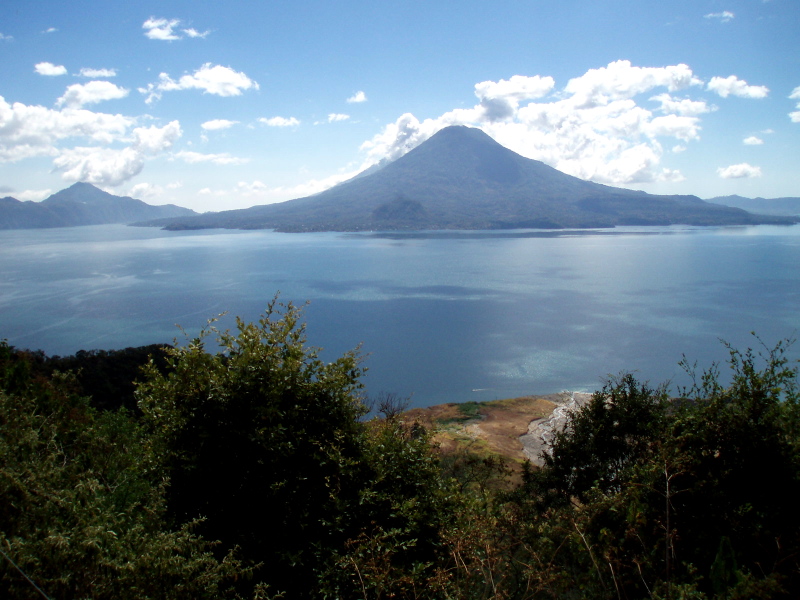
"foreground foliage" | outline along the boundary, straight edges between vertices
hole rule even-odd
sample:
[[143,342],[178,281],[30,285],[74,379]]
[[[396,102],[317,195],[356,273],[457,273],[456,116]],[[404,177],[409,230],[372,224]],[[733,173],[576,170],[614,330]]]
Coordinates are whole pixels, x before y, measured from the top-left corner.
[[695,384],[673,396],[625,374],[610,380],[556,437],[542,469],[525,468],[523,483],[510,491],[502,461],[477,456],[441,456],[432,442],[432,432],[406,419],[395,401],[383,401],[378,408],[383,417],[368,419],[360,381],[363,371],[357,350],[326,364],[306,341],[299,308],[274,301],[256,324],[238,321],[234,334],[209,327],[188,343],[158,351],[145,366],[135,392],[138,413],[124,409],[114,397],[84,397],[94,363],[102,372],[119,373],[117,358],[128,372],[136,352],[83,354],[78,376],[41,368],[53,361],[0,344],[0,595],[9,598],[460,598],[471,599],[532,598],[792,598],[800,596],[800,416],[796,368],[787,358],[788,341],[757,354],[730,348],[728,383],[716,367],[695,374]]
[[723,387],[716,367],[698,376],[696,384],[675,401],[668,401],[665,393],[641,385],[628,375],[610,383],[572,418],[566,430],[558,436],[544,470],[527,473],[525,485],[515,493],[515,504],[525,525],[522,537],[535,555],[547,559],[547,568],[533,574],[553,594],[564,594],[580,588],[582,597],[794,598],[800,594],[800,518],[796,501],[800,487],[797,371],[785,357],[785,343],[765,353],[762,367],[758,366],[759,356],[730,348],[731,385]]
[[175,528],[169,527],[164,518],[164,480],[146,466],[151,462],[143,430],[126,411],[99,413],[85,399],[74,394],[75,380],[64,374],[47,379],[29,377],[30,362],[13,355],[6,343],[0,343],[0,551],[0,596],[7,598],[36,598],[33,586],[21,574],[27,574],[50,598],[214,598],[228,596],[234,580],[249,573],[230,552],[217,559],[211,551],[212,544],[195,534],[195,523],[189,522]]

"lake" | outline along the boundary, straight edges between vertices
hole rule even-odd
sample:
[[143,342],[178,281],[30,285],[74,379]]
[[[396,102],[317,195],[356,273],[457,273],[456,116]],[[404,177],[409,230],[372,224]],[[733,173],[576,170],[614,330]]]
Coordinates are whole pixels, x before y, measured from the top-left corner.
[[63,355],[82,349],[111,349],[165,342],[181,336],[178,323],[192,336],[212,317],[227,310],[222,326],[231,327],[234,314],[255,321],[278,290],[283,301],[310,302],[304,311],[310,345],[322,347],[322,358],[331,359],[360,344],[369,370],[364,380],[371,395],[387,392],[410,397],[414,407],[452,401],[487,400],[536,393],[597,389],[605,376],[626,370],[654,383],[687,381],[678,365],[683,354],[703,367],[727,357],[721,338],[742,349],[759,343],[749,333],[754,330],[768,346],[795,334],[800,326],[800,225],[715,228],[677,227],[568,231],[439,232],[400,234],[340,233],[284,234],[267,231],[206,231],[172,232],[122,226],[0,231],[0,336],[13,345]]

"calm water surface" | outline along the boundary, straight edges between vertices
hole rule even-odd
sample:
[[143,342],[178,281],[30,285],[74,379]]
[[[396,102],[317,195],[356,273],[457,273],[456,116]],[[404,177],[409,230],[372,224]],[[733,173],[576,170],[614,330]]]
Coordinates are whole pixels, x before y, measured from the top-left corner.
[[80,349],[113,348],[173,341],[179,324],[191,335],[221,311],[255,321],[278,290],[285,301],[311,302],[305,311],[310,343],[323,348],[323,357],[330,359],[361,344],[369,371],[365,381],[370,394],[389,392],[412,397],[412,405],[499,398],[532,393],[596,389],[605,375],[632,369],[642,380],[686,382],[678,365],[683,353],[703,366],[727,356],[720,337],[743,349],[757,343],[749,333],[754,330],[769,346],[800,329],[800,227],[672,228],[623,228],[575,232],[468,232],[407,234],[289,234],[229,231],[171,232],[121,226],[0,232],[0,337],[19,347],[41,349],[50,354],[70,354]]

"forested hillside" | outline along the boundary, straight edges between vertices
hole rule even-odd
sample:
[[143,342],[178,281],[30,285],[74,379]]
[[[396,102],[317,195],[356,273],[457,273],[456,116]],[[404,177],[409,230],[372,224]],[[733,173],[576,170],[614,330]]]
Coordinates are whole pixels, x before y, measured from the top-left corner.
[[[361,355],[354,350],[327,364],[307,342],[300,309],[273,301],[259,323],[238,322],[234,332],[218,332],[211,326],[179,347],[147,348],[148,360],[137,349],[53,359],[0,344],[0,593],[3,598],[593,598],[796,598],[800,593],[800,421],[796,365],[787,359],[788,341],[756,352],[731,349],[725,385],[717,367],[696,374],[696,385],[682,391],[654,388],[624,374],[612,380],[571,417],[539,468],[524,466],[522,482],[510,483],[503,462],[488,456],[440,453],[431,442],[433,431],[403,417],[401,405],[389,395],[371,401],[363,396]],[[134,409],[124,400],[129,372],[135,371]],[[108,374],[108,386],[96,385],[92,371]],[[80,365],[78,373],[59,371]]]

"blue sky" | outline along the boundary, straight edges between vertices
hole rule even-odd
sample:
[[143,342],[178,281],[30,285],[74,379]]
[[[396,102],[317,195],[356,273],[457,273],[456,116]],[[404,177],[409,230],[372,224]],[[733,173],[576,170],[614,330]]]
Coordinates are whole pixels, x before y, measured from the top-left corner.
[[76,181],[87,181],[118,195],[132,195],[154,204],[175,203],[200,211],[239,208],[313,194],[384,158],[396,158],[449,124],[478,126],[508,148],[585,179],[657,193],[695,194],[704,198],[733,193],[753,197],[800,196],[800,4],[797,0],[591,1],[336,2],[170,1],[132,3],[81,1],[70,2],[10,0],[0,7],[0,195],[38,201]]

